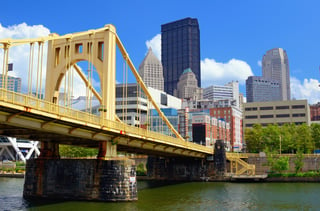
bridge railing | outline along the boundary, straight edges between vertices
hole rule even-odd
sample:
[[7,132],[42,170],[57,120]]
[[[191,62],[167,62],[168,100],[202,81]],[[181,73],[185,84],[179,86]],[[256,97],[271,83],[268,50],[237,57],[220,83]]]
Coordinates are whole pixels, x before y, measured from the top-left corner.
[[65,117],[73,120],[74,121],[79,121],[80,124],[86,122],[84,123],[90,124],[94,127],[101,128],[105,127],[117,131],[121,131],[125,134],[135,137],[139,139],[150,139],[155,141],[161,144],[168,144],[177,147],[181,147],[185,149],[191,149],[205,153],[209,154],[213,154],[213,149],[201,145],[186,141],[181,141],[180,139],[170,136],[156,132],[133,126],[120,122],[104,119],[99,116],[85,112],[62,106],[32,96],[14,92],[0,88],[0,99],[1,101],[15,105],[22,106],[26,112],[30,112],[32,109],[49,114],[53,115],[52,118],[60,117],[61,118]]

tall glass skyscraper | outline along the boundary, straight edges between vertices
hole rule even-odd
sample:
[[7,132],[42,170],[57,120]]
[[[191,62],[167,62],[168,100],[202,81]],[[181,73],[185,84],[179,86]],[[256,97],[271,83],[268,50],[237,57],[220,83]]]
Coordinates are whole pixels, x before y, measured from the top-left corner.
[[198,83],[198,87],[201,87],[200,59],[200,32],[199,27],[198,20],[193,18],[187,18],[180,20],[161,25],[161,52],[162,50],[161,58],[163,67],[164,77],[164,88],[167,93],[173,95],[178,83],[180,76],[186,68],[191,68],[193,72],[196,76]]
[[281,48],[275,48],[266,52],[266,53],[263,57],[262,66],[262,70],[263,76],[265,79],[274,80],[279,82],[280,95],[280,99],[283,100],[290,100],[291,98],[290,85],[290,81],[289,66],[288,59],[286,51]]

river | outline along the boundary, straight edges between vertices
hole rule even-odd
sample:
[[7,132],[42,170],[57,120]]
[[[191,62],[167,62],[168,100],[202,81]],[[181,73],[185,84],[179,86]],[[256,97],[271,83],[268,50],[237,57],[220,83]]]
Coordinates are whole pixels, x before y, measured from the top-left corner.
[[0,178],[0,210],[53,210],[66,211],[75,210],[79,211],[86,210],[131,210],[209,210],[320,210],[320,183],[236,183],[214,182],[197,182],[155,186],[156,183],[145,182],[143,181],[138,182],[139,189],[138,194],[139,200],[136,202],[121,202],[115,203],[68,201],[27,201],[22,198],[23,186],[24,180],[17,178]]

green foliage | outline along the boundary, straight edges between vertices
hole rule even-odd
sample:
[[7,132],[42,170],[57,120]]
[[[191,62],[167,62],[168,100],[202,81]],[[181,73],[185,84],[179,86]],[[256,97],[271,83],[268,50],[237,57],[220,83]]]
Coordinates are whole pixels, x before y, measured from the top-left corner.
[[139,163],[141,164],[138,164],[136,171],[137,176],[146,176],[146,172],[147,173],[143,163]]
[[311,128],[312,138],[314,142],[315,147],[316,149],[320,149],[320,124],[317,124],[313,123],[312,125],[311,123]]
[[96,148],[90,148],[74,146],[66,145],[61,145],[60,144],[59,149],[60,156],[65,157],[92,157],[97,156],[98,152],[98,149]]
[[20,161],[16,161],[16,167],[25,167],[26,164],[24,162]]
[[304,153],[310,153],[316,148],[320,148],[320,124],[314,124],[310,126],[304,124],[299,125],[291,124],[286,124],[282,126],[274,125],[269,124],[267,127],[263,127],[260,125],[255,125],[251,128],[246,128],[245,133],[245,138],[247,147],[247,151],[251,153],[257,153],[267,149],[269,151],[274,151],[280,153],[294,153],[300,150]]
[[302,152],[300,151],[299,150],[296,154],[296,157],[294,161],[295,167],[295,173],[297,173],[301,171],[304,164],[303,159],[304,157]]
[[252,129],[246,128],[245,132],[245,136],[246,144],[248,152],[258,153],[259,152],[263,150],[264,143],[263,142],[262,126],[258,124],[255,124]]
[[290,173],[272,173],[268,174],[268,177],[318,177],[320,176],[320,172],[316,171],[309,171],[307,172]]
[[271,171],[275,173],[280,173],[280,174],[284,171],[288,170],[289,168],[289,157],[279,156],[273,153],[268,152],[267,155],[268,166],[270,166]]

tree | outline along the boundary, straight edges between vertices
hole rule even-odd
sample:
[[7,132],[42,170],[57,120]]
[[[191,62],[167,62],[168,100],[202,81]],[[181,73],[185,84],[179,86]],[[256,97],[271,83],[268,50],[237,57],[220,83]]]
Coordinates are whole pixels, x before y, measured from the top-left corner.
[[320,149],[320,124],[316,124],[314,123],[312,124],[311,125],[311,132],[313,141],[315,145],[315,149]]
[[304,164],[303,159],[304,158],[303,154],[300,150],[296,153],[296,157],[294,161],[295,167],[295,173],[297,173],[301,171]]
[[257,153],[261,151],[263,151],[264,147],[263,138],[262,126],[260,124],[256,124],[251,128],[246,128],[245,133],[245,137],[247,149],[248,152]]
[[264,147],[268,149],[268,151],[279,151],[280,153],[280,138],[281,138],[280,134],[280,130],[278,126],[279,125],[275,125],[269,124],[267,127],[263,128]]
[[309,126],[305,124],[300,124],[302,125],[297,126],[297,130],[296,130],[298,135],[296,137],[296,151],[301,150],[302,150],[302,153],[311,153],[314,148],[314,145],[313,140],[311,134],[311,130]]
[[280,174],[284,171],[288,170],[289,168],[289,157],[286,157],[282,156],[278,158],[277,158],[274,163],[275,164],[271,167],[271,171],[272,170],[276,172],[279,172]]
[[98,149],[96,148],[90,148],[82,147],[67,145],[59,145],[59,150],[60,156],[65,157],[90,157],[97,156],[98,152]]
[[295,124],[285,124],[280,128],[281,144],[281,148],[283,153],[292,153],[295,151],[295,147],[294,138],[296,135]]
[[266,150],[267,158],[268,163],[266,164],[271,167],[270,168],[272,172],[280,173],[280,174],[284,171],[288,170],[289,168],[289,157],[280,156],[276,153]]

